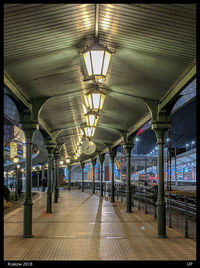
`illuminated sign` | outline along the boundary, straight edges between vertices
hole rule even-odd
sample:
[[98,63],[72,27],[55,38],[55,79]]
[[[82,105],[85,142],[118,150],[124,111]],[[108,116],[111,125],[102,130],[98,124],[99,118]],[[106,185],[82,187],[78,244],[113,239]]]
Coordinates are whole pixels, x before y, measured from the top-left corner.
[[17,154],[17,143],[13,142],[10,142],[10,157],[11,159],[15,157]]
[[25,160],[26,156],[26,146],[24,144],[23,149],[23,157]]
[[24,133],[19,127],[15,126],[14,127],[14,135],[17,141],[18,140],[20,142],[24,143],[25,141],[25,137]]

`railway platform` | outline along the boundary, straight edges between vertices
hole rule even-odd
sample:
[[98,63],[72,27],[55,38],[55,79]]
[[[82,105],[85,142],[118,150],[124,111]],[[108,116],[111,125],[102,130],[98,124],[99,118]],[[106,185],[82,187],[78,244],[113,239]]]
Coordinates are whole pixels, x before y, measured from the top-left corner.
[[157,238],[157,223],[152,215],[145,214],[134,207],[131,213],[127,213],[125,207],[125,203],[117,201],[113,203],[103,197],[100,198],[98,194],[93,194],[77,190],[65,191],[60,191],[59,203],[53,203],[53,213],[46,213],[46,194],[39,192],[38,196],[33,201],[33,238],[23,238],[23,208],[22,206],[4,215],[4,261],[32,261],[55,260],[59,261],[78,260],[120,260],[145,261],[150,260],[157,261],[162,260],[169,261],[173,260],[188,261],[196,261],[196,243],[193,239],[184,238],[183,234],[172,228],[167,228],[167,238]]

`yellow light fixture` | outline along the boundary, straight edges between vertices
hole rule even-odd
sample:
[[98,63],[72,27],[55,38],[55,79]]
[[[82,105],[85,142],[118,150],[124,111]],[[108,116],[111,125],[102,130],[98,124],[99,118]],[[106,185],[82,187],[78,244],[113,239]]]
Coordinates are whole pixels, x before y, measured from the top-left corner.
[[70,159],[68,157],[66,160],[66,164],[69,164],[70,163]]
[[94,80],[99,79],[105,78],[107,73],[111,58],[111,56],[112,52],[102,45],[98,43],[95,43],[91,46],[87,47],[82,53],[83,57],[86,67],[89,78]]
[[17,164],[19,162],[19,158],[18,157],[14,157],[13,159],[13,163]]
[[97,125],[97,124],[99,117],[94,111],[90,111],[85,115],[86,121],[86,123],[88,127],[96,127]]
[[85,127],[84,129],[86,137],[90,138],[94,136],[95,131],[95,127]]
[[106,94],[104,93],[102,89],[101,90],[98,84],[94,84],[94,85],[87,93],[83,95],[84,97],[86,107],[91,110],[97,112],[100,110],[102,110],[105,99]]

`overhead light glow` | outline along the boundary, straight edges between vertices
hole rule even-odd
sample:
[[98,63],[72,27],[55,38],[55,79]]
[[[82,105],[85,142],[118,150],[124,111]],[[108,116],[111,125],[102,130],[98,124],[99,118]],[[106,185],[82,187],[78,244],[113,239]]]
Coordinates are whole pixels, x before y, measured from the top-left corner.
[[86,137],[90,137],[89,138],[94,136],[95,131],[95,127],[85,127],[84,129]]
[[105,99],[105,95],[106,96],[102,89],[100,88],[98,84],[95,84],[93,88],[91,89],[85,94],[84,95],[85,104],[87,108],[93,111],[98,112],[101,110],[102,110]]
[[91,111],[89,112],[85,115],[86,117],[86,123],[88,127],[96,127],[98,120],[99,117],[95,112]]
[[95,43],[82,52],[85,64],[89,78],[94,80],[99,79],[105,78],[106,77],[111,58],[111,51],[110,51],[105,47],[104,46],[97,43]]

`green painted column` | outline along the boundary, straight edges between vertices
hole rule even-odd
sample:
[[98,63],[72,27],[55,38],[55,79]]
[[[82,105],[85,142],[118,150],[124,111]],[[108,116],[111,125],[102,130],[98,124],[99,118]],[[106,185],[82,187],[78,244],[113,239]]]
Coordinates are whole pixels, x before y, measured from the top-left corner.
[[53,157],[54,159],[53,153],[52,155],[52,180],[51,184],[52,190],[52,195],[54,193],[55,179],[55,172],[54,161]]
[[58,171],[59,173],[58,166],[58,160],[59,154],[56,150],[54,153],[55,165],[55,182],[54,197],[54,203],[57,203],[58,201]]
[[24,216],[23,233],[23,237],[25,238],[29,238],[33,237],[32,232],[32,204],[33,206],[32,200],[32,196],[31,192],[32,186],[32,154],[33,138],[35,130],[38,128],[38,124],[36,122],[32,122],[24,121],[26,122],[22,122],[22,128],[25,134],[26,142],[26,150],[25,171],[25,177],[26,181],[25,198],[23,203],[24,207]]
[[110,154],[111,161],[112,167],[112,172],[111,177],[112,175],[111,180],[111,202],[115,202],[114,189],[115,191],[114,186],[114,160],[116,156],[116,150],[117,148],[116,147],[111,149],[109,154]]
[[39,192],[39,169],[37,172],[37,188]]
[[93,173],[93,190],[92,191],[94,195],[95,193],[95,168],[96,162],[96,158],[94,158],[92,159]]
[[46,143],[46,147],[48,154],[48,171],[47,188],[47,198],[46,209],[46,213],[52,213],[52,161],[54,146],[56,146],[52,143]]
[[157,138],[158,152],[158,193],[156,207],[157,205],[157,229],[158,227],[157,234],[158,234],[157,237],[162,238],[168,237],[166,235],[166,212],[165,208],[166,204],[165,201],[164,182],[164,138],[166,130],[167,129],[158,128],[154,128],[155,133]]
[[99,158],[101,165],[101,170],[100,185],[100,197],[103,197],[103,163],[105,159],[105,154],[103,154],[99,156]]
[[123,146],[126,151],[127,163],[127,178],[126,195],[126,211],[128,212],[132,212],[131,194],[131,182],[130,171],[131,155],[131,151],[134,146],[134,145],[130,139],[129,142],[124,144]]
[[85,163],[83,162],[81,162],[82,176],[82,192],[84,192],[84,171]]
[[68,168],[68,173],[69,177],[68,182],[68,191],[70,191],[71,181],[71,165],[69,165]]

